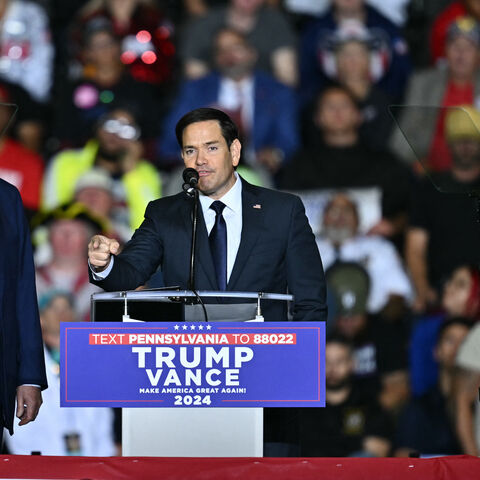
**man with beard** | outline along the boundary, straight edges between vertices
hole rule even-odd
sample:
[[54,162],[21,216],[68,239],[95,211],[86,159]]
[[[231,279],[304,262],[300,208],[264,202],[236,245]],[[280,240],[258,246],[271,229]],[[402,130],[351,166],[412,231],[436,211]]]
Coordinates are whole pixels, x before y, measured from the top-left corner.
[[447,142],[452,155],[452,166],[449,171],[431,173],[431,179],[425,178],[418,183],[412,199],[409,226],[406,237],[406,260],[416,292],[413,308],[419,312],[438,304],[439,295],[446,280],[457,266],[467,264],[477,264],[480,258],[480,230],[476,220],[475,201],[467,193],[480,190],[480,112],[469,106],[448,109],[445,118],[445,133]]
[[292,89],[278,82],[268,74],[255,69],[258,53],[242,34],[229,28],[223,28],[217,33],[213,46],[216,70],[202,78],[186,82],[182,87],[172,110],[165,120],[163,128],[163,135],[158,144],[162,162],[181,164],[178,146],[174,133],[177,121],[188,111],[201,107],[214,107],[226,112],[235,122],[239,128],[242,145],[242,161],[254,169],[269,176],[276,173],[285,161],[298,147],[298,136],[296,100]]
[[391,445],[391,424],[390,419],[387,415],[378,405],[375,399],[365,393],[359,384],[355,384],[352,379],[354,365],[352,347],[347,341],[340,337],[327,339],[326,348],[325,366],[326,386],[326,407],[319,409],[303,409],[301,413],[301,456],[326,457],[360,456],[383,457],[388,455]]
[[43,210],[50,210],[74,199],[76,181],[85,173],[93,168],[103,169],[113,179],[113,189],[115,200],[115,207],[126,219],[132,229],[138,228],[143,219],[143,214],[148,203],[161,196],[161,183],[159,173],[150,163],[142,159],[143,148],[140,139],[140,131],[135,116],[128,108],[118,107],[100,119],[96,131],[96,138],[89,140],[83,148],[76,150],[65,150],[56,155],[51,162],[44,179],[42,205]]
[[403,268],[401,260],[394,246],[389,240],[378,235],[366,235],[359,232],[360,221],[359,212],[356,204],[347,193],[338,192],[331,197],[324,210],[322,234],[317,240],[317,245],[322,256],[322,260],[325,270],[338,261],[355,262],[360,263],[368,272],[371,282],[367,308],[369,313],[380,313],[392,320],[398,318],[403,314],[406,303],[412,295],[412,289],[408,278]]

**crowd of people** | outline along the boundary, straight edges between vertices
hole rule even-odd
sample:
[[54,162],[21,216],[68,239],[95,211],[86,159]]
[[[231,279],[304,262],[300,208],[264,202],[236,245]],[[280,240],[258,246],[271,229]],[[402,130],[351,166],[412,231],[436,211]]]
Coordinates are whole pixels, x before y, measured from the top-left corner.
[[[86,247],[91,235],[99,232],[124,244],[141,222],[149,201],[180,191],[183,165],[175,134],[175,124],[188,110],[211,106],[227,112],[239,127],[243,149],[237,172],[251,184],[295,192],[304,199],[326,273],[329,312],[326,354],[326,408],[301,411],[298,438],[299,456],[393,456],[480,453],[480,424],[475,420],[480,377],[480,225],[473,195],[480,193],[480,1],[354,0],[98,0],[59,2],[52,0],[0,0],[0,177],[18,187],[31,228],[35,252],[36,279],[49,387],[39,419],[6,439],[6,450],[13,454],[112,455],[120,451],[119,413],[106,409],[59,409],[59,322],[89,320],[90,295],[100,289],[88,282]],[[149,286],[161,286],[161,275],[154,275]]]

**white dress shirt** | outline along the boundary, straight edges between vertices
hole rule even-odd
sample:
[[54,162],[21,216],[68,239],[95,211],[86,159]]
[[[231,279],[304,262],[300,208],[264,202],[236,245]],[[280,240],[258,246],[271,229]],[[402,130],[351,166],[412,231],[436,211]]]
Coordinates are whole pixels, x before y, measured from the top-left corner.
[[218,101],[219,106],[231,111],[241,110],[241,119],[243,127],[248,131],[252,130],[254,117],[254,81],[253,77],[246,78],[238,82],[222,76],[220,83],[217,101]]
[[[226,205],[223,211],[223,216],[225,220],[227,229],[227,283],[231,275],[240,243],[242,228],[242,183],[235,171],[236,181],[232,188],[222,197],[218,200]],[[199,198],[203,213],[208,234],[210,234],[215,222],[216,213],[210,207],[215,200],[207,196],[200,194]]]

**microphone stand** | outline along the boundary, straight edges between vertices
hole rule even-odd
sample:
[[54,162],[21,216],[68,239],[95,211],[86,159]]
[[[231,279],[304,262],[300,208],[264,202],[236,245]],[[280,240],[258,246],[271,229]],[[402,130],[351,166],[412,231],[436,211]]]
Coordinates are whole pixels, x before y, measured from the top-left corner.
[[199,193],[197,188],[193,187],[187,183],[184,182],[183,189],[190,198],[193,198],[193,207],[192,212],[193,216],[192,221],[191,249],[190,256],[190,263],[188,287],[195,295],[197,302],[201,304],[204,314],[205,322],[208,322],[208,315],[203,301],[196,290],[195,281],[195,256],[197,232],[198,211],[199,197]]
[[196,242],[197,226],[198,214],[199,194],[196,188],[193,191],[193,207],[192,230],[191,243],[190,266],[189,284],[189,289],[195,292],[195,256]]

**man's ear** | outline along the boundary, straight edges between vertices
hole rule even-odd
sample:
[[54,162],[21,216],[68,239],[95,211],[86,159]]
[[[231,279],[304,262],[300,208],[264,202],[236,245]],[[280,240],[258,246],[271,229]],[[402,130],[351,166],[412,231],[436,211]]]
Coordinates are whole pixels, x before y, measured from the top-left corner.
[[230,147],[230,151],[232,158],[232,165],[235,167],[239,164],[241,152],[241,144],[239,140],[235,139],[232,143]]

